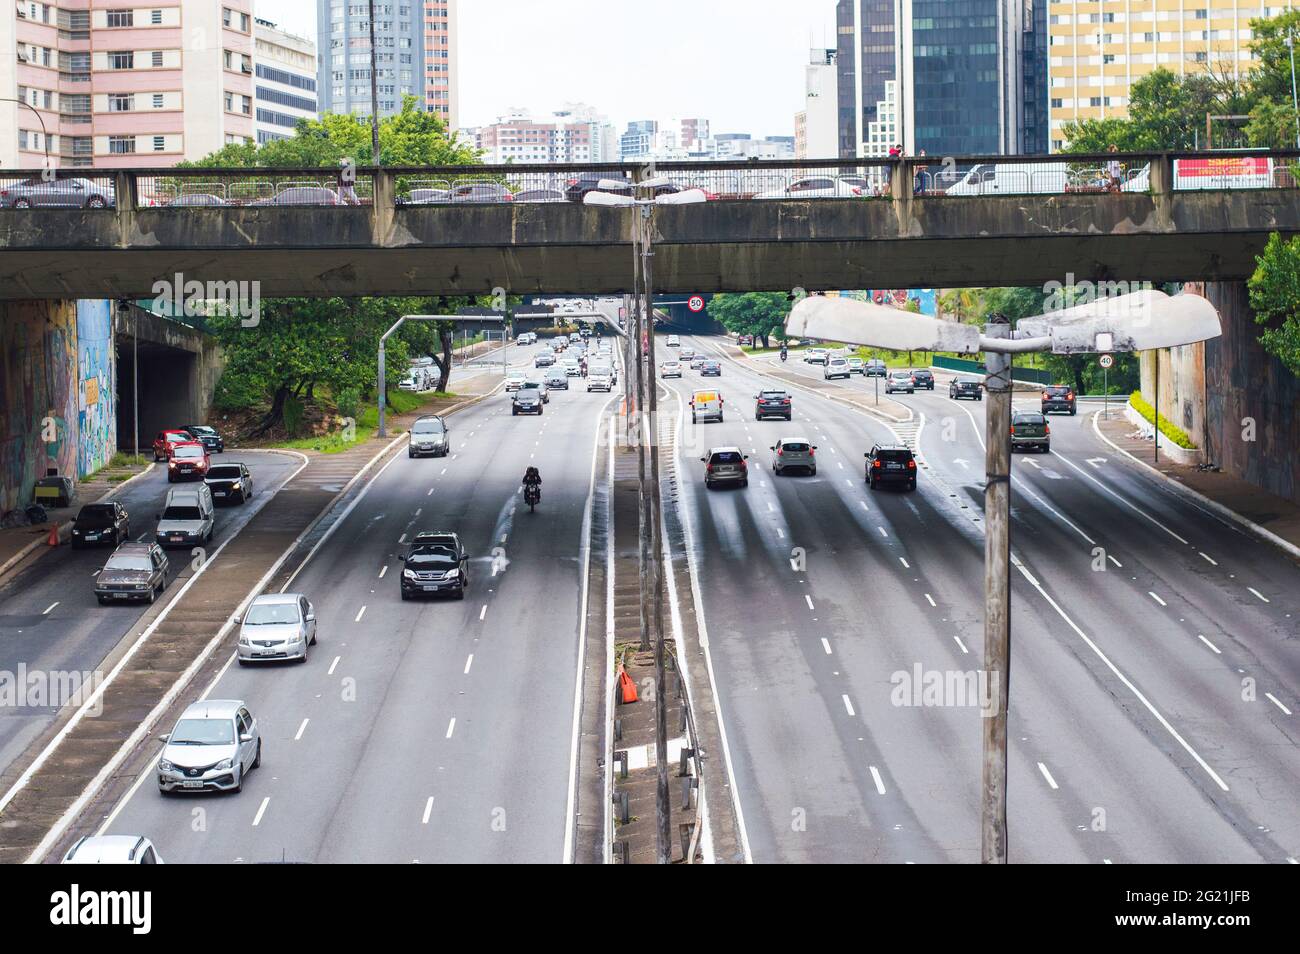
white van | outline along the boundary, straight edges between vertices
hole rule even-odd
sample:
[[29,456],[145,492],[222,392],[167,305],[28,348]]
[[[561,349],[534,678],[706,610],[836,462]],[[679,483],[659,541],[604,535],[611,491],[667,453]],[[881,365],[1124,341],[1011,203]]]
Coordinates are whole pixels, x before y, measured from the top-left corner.
[[211,541],[213,535],[215,515],[213,498],[209,487],[205,483],[170,489],[167,494],[163,511],[157,515],[156,541],[163,548],[192,546]]
[[666,345],[668,347],[680,347],[680,340],[678,335],[673,334],[667,336]]
[[711,390],[701,390],[694,393],[690,402],[692,423],[703,421],[712,421],[723,422],[723,399],[719,391]]

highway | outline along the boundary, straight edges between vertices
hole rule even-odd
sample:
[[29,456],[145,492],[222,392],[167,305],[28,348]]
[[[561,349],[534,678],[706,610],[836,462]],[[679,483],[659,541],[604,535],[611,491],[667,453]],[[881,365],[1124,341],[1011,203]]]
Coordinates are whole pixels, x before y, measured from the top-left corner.
[[[698,386],[718,387],[726,399],[726,423],[691,426],[686,415],[679,466],[717,686],[752,855],[757,862],[976,861],[979,855],[980,716],[974,705],[896,705],[890,696],[920,670],[946,679],[982,667],[982,404],[949,402],[945,390],[894,397],[915,412],[910,423],[895,426],[829,398],[794,388],[795,421],[754,423],[752,395],[779,382],[755,372],[771,357],[746,366],[724,359],[722,379],[701,379],[693,370],[667,386],[684,396]],[[1014,455],[1012,550],[1019,562],[1013,581],[1009,808],[1012,862],[1282,862],[1300,853],[1300,757],[1296,748],[1296,566],[1280,554],[1166,491],[1095,437],[1089,413],[1053,418],[1051,455]],[[863,451],[899,436],[920,442],[923,464],[918,492],[868,491],[863,480]],[[699,458],[709,446],[735,445],[752,456],[749,488],[705,491]],[[773,478],[768,448],[777,437],[806,437],[818,446],[819,475]],[[870,394],[871,382],[854,378],[842,388]],[[792,356],[787,371],[821,375]],[[683,344],[715,351],[708,338],[683,338]],[[806,553],[806,570],[791,565],[796,546]]]
[[[169,798],[161,797],[150,773],[156,750],[142,763],[142,780],[107,819],[106,832],[148,832],[167,862],[560,862],[565,852],[584,572],[585,528],[599,415],[616,395],[586,392],[579,377],[571,390],[553,393],[542,417],[511,417],[509,395],[500,392],[448,418],[452,451],[446,458],[409,458],[401,452],[377,474],[361,498],[290,584],[316,604],[319,640],[305,664],[225,668],[206,696],[244,699],[258,720],[263,739],[262,767],[249,774],[242,794]],[[423,529],[455,530],[471,552],[471,584],[465,599],[399,600],[402,542]],[[543,478],[543,500],[534,514],[521,505],[520,478],[528,465],[538,466]],[[509,347],[510,366],[530,366],[536,347]]]
[[[154,607],[141,603],[99,606],[93,593],[94,575],[113,551],[110,546],[75,549],[66,544],[12,571],[0,587],[0,671],[17,673],[20,664],[30,672],[94,671],[119,642],[147,615],[155,614],[175,595],[177,577],[190,574],[190,549],[169,549],[168,590]],[[212,549],[222,544],[248,521],[304,461],[298,454],[231,449],[211,457],[214,465],[240,461],[247,463],[254,478],[254,495],[245,505],[217,505]],[[168,487],[166,476],[166,465],[160,465],[124,486],[114,498],[128,508],[132,539],[151,539]],[[54,720],[57,706],[4,706],[0,708],[0,773]]]

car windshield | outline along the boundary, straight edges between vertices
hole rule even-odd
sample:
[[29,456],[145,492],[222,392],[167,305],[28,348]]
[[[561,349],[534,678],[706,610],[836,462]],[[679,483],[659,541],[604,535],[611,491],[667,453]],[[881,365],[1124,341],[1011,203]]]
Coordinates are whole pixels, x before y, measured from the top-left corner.
[[441,421],[417,421],[411,430],[415,434],[442,434],[444,427]]
[[114,517],[114,511],[111,506],[103,505],[89,505],[82,508],[76,519],[77,524],[85,526],[105,526],[111,523]]
[[806,443],[800,442],[786,442],[781,445],[783,450],[793,452],[806,452],[810,446]]
[[762,398],[768,400],[779,400],[785,398],[786,393],[782,391],[764,391],[760,393]]
[[1068,387],[1062,386],[1053,386],[1046,389],[1049,394],[1058,396],[1068,394],[1070,390]]
[[216,434],[216,431],[212,428],[208,426],[202,426],[196,425],[186,428],[193,434],[203,436],[212,436]]
[[408,556],[406,562],[411,565],[451,565],[457,563],[457,558],[455,552],[452,548],[444,546],[421,546],[412,550]]
[[218,465],[211,468],[208,475],[210,479],[239,479],[242,475],[239,467],[232,465]]
[[162,516],[162,521],[196,521],[201,519],[201,514],[200,509],[196,506],[170,506],[165,509]]
[[1045,418],[1040,414],[1022,414],[1014,415],[1013,422],[1019,424],[1041,425],[1045,423]]
[[712,459],[712,463],[717,464],[726,464],[739,463],[742,459],[741,453],[733,451],[724,451],[713,454]]
[[295,600],[290,602],[260,603],[255,603],[250,606],[244,621],[246,625],[258,625],[295,623],[299,621],[299,613],[298,604]]
[[911,451],[906,449],[883,449],[878,451],[877,456],[880,460],[895,462],[904,462],[909,460],[913,457]]
[[109,558],[105,565],[105,569],[132,571],[151,571],[151,562],[147,556],[134,554],[115,554]]
[[169,744],[218,745],[229,745],[234,743],[234,722],[228,718],[216,718],[208,719],[191,718],[180,720],[169,738]]
[[174,456],[178,458],[199,458],[203,456],[203,448],[187,446],[183,446],[175,448]]

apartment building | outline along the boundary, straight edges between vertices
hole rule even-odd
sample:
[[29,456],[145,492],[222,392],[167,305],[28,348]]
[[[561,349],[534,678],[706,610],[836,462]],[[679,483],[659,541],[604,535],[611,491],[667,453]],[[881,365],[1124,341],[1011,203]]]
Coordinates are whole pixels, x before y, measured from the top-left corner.
[[318,117],[316,69],[317,65],[316,45],[313,40],[285,32],[268,20],[254,18],[254,67],[255,71],[254,114],[256,137],[259,144],[293,136],[297,123],[302,119],[314,119]]
[[795,159],[838,157],[839,114],[838,83],[836,68],[837,51],[833,49],[815,49],[810,51],[810,59],[805,71],[805,108],[795,116]]
[[48,162],[62,166],[166,166],[185,159],[197,159],[229,143],[253,139],[253,0],[163,0],[137,5],[119,0],[111,5],[95,0],[64,0],[58,3],[0,0],[0,42],[12,43],[12,55],[0,55],[0,166],[36,169]]
[[[318,87],[317,98],[320,111],[371,116],[371,39],[370,6],[367,0],[317,0]],[[379,116],[391,115],[399,111],[404,95],[414,95],[421,104],[426,101],[424,80],[425,60],[425,25],[424,6],[414,0],[395,0],[391,2],[375,2],[374,47],[377,75],[375,79]]]
[[1300,5],[1296,0],[1048,0],[1049,105],[1051,148],[1057,151],[1066,145],[1061,128],[1069,121],[1126,116],[1131,86],[1138,79],[1161,66],[1181,76],[1210,70],[1217,75],[1238,77],[1251,68],[1251,19],[1276,16]]
[[457,49],[458,23],[457,8],[458,0],[423,0],[423,43],[424,99],[426,111],[438,114],[452,131],[459,128]]

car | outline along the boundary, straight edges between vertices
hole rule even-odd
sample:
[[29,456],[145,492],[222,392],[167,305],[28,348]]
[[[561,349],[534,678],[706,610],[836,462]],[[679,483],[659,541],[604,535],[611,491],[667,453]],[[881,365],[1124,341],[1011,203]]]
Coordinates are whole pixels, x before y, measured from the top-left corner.
[[138,835],[90,835],[79,838],[65,855],[60,864],[68,865],[91,864],[161,864],[165,863],[149,838]]
[[823,368],[823,376],[825,380],[837,378],[843,378],[848,379],[851,375],[848,359],[842,356],[834,355],[830,355],[824,363]]
[[398,389],[403,391],[412,392],[418,392],[420,388],[418,383],[413,375],[408,375],[400,380],[398,384]]
[[462,600],[469,584],[468,569],[469,560],[467,552],[456,533],[448,531],[425,531],[416,534],[406,554],[400,578],[400,592],[403,600],[422,594],[449,593]]
[[211,541],[214,532],[215,514],[212,493],[205,482],[193,488],[176,488],[168,491],[163,511],[157,517],[158,521],[155,532],[155,542],[162,547],[196,546]]
[[224,453],[224,439],[217,429],[207,425],[200,425],[192,424],[183,426],[184,431],[191,435],[191,439],[203,443],[210,453]]
[[511,408],[512,417],[521,414],[533,414],[542,415],[544,407],[543,388],[529,386],[518,389],[512,397]]
[[689,366],[692,370],[700,370],[708,360],[703,354],[696,354],[690,359]]
[[909,490],[915,490],[917,483],[917,467],[913,451],[905,445],[897,444],[877,444],[863,456],[866,458],[865,479],[870,489],[874,490],[883,485],[892,484],[900,484]]
[[412,425],[408,441],[408,458],[422,457],[426,455],[437,457],[446,457],[449,452],[449,429],[445,421],[437,415],[426,415],[417,419]]
[[99,209],[115,207],[115,194],[111,186],[101,185],[84,178],[63,178],[46,181],[38,176],[20,183],[13,183],[0,187],[0,206],[16,209],[49,208],[76,208]]
[[1010,431],[1011,441],[1011,451],[1030,449],[1036,449],[1046,453],[1050,452],[1050,427],[1044,414],[1040,412],[1020,411],[1012,410]]
[[829,198],[854,198],[862,196],[863,190],[859,185],[836,177],[822,175],[809,177],[797,180],[784,189],[761,192],[755,195],[755,199],[778,199],[795,200]]
[[544,385],[548,390],[569,389],[568,378],[569,377],[565,370],[561,368],[553,368],[546,373],[544,380]]
[[674,361],[666,361],[661,364],[660,371],[660,376],[664,378],[672,377],[681,378],[683,373],[680,361],[672,360]]
[[804,363],[811,364],[826,364],[828,353],[827,349],[818,347],[809,348],[804,352],[803,359]]
[[520,346],[528,346],[536,343],[537,337],[535,333],[531,332],[521,332],[516,339],[516,343]]
[[544,405],[549,403],[549,392],[541,379],[530,379],[520,391],[535,391]]
[[885,390],[887,395],[897,391],[903,391],[911,395],[915,390],[915,385],[910,371],[902,370],[896,370],[890,372],[886,380]]
[[519,192],[514,194],[514,202],[562,202],[566,201],[565,193],[557,189],[534,189]]
[[210,491],[214,500],[230,501],[242,504],[253,496],[253,479],[250,469],[242,462],[225,462],[211,466],[204,480]]
[[504,386],[504,391],[509,392],[515,391],[522,387],[525,382],[526,378],[522,372],[511,372],[506,375]]
[[849,357],[847,360],[848,362],[850,374],[866,375],[866,365],[863,359],[859,357]]
[[158,544],[131,541],[119,545],[96,575],[94,589],[97,600],[101,605],[118,602],[144,601],[153,604],[166,588],[169,563],[167,556]]
[[812,445],[806,438],[799,438],[782,438],[769,448],[773,451],[772,468],[777,476],[793,470],[801,470],[813,476],[818,472],[815,456],[816,445]]
[[935,389],[935,379],[933,373],[928,369],[915,369],[911,371],[913,379],[913,384],[916,389],[924,389],[932,391]]
[[165,203],[165,207],[222,207],[229,206],[233,203],[220,196],[209,193],[188,193],[171,199]]
[[692,424],[700,421],[715,420],[719,423],[723,423],[723,398],[719,392],[711,390],[702,390],[694,392],[690,401]]
[[1049,385],[1042,391],[1041,402],[1041,413],[1046,414],[1052,412],[1064,412],[1074,416],[1077,412],[1077,398],[1073,389],[1067,385]]
[[417,188],[411,190],[408,196],[398,198],[398,205],[424,205],[450,202],[450,190],[435,188]]
[[514,200],[514,196],[507,187],[499,183],[489,182],[475,182],[453,186],[448,202],[457,203],[483,203],[510,202]]
[[295,659],[304,664],[308,659],[308,647],[317,643],[317,625],[314,607],[304,595],[296,593],[272,593],[257,595],[249,604],[241,620],[237,649],[237,660],[241,666],[251,662]]
[[873,377],[886,378],[888,373],[886,363],[883,359],[875,358],[866,360],[863,372],[864,377]]
[[324,187],[300,187],[285,188],[273,196],[253,201],[249,206],[335,206],[347,204],[334,190]]
[[568,377],[575,377],[582,376],[583,370],[581,362],[578,358],[572,357],[568,357],[559,362],[560,367]]
[[699,369],[701,376],[721,376],[722,372],[720,362],[711,359],[703,361]]
[[679,359],[682,361],[688,362],[696,357],[696,353],[693,348],[686,346],[681,346],[679,354]]
[[242,790],[247,774],[260,766],[262,750],[260,728],[243,700],[207,699],[193,703],[184,710],[171,732],[161,737],[164,747],[155,768],[160,792],[165,795],[180,791],[217,791],[238,793]]
[[160,431],[152,444],[154,462],[160,462],[169,459],[175,445],[181,443],[193,443],[193,436],[187,431],[180,428]]
[[968,398],[978,401],[982,401],[983,389],[982,381],[973,377],[954,377],[951,381],[949,387],[949,397],[953,400]]
[[711,448],[706,455],[699,459],[706,464],[705,477],[705,489],[712,489],[717,485],[723,483],[736,483],[743,487],[748,485],[747,455],[744,455],[738,447]]
[[770,417],[782,418],[789,422],[792,418],[792,400],[790,394],[782,389],[764,389],[755,396],[756,400],[755,419],[757,421]]
[[541,351],[534,358],[534,368],[548,367],[555,364],[555,358],[552,352],[546,351]]
[[169,483],[192,479],[204,480],[210,468],[211,462],[207,447],[200,441],[174,442],[168,462],[167,479]]
[[673,348],[680,348],[680,341],[679,336],[674,334],[675,335],[668,335],[666,341],[666,347]]
[[611,392],[614,386],[612,374],[605,370],[593,371],[589,373],[587,379],[587,391],[600,390],[607,392]]
[[90,544],[98,544],[109,542],[116,546],[130,539],[129,516],[125,507],[120,502],[110,502],[87,504],[80,509],[72,527],[70,539],[73,548],[77,548]]

